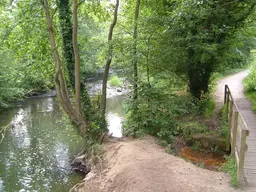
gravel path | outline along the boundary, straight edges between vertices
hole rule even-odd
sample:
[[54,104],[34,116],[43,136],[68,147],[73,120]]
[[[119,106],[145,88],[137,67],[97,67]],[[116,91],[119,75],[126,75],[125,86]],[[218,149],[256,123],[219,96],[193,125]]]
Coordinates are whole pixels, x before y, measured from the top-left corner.
[[241,102],[242,102],[240,106],[240,107],[245,108],[243,107],[250,108],[250,103],[246,98],[243,91],[243,84],[242,82],[245,77],[249,74],[249,70],[247,70],[238,73],[234,75],[229,76],[224,78],[219,81],[215,92],[214,98],[216,102],[217,106],[217,110],[220,110],[221,106],[222,107],[224,100],[224,89],[225,85],[228,85],[231,91],[237,105]]
[[[244,93],[243,79],[249,74],[249,70],[245,70],[234,75],[226,77],[219,81],[214,97],[217,104],[217,110],[221,110],[220,109],[223,104],[224,96],[224,88],[226,83],[229,87],[231,92],[234,100],[238,108],[240,113],[244,119],[250,132],[250,134],[247,138],[248,150],[245,155],[245,167],[244,171],[245,176],[245,180],[250,187],[256,187],[256,114],[252,112],[251,108],[251,104],[250,102],[246,97]],[[256,189],[252,190],[256,192]]]

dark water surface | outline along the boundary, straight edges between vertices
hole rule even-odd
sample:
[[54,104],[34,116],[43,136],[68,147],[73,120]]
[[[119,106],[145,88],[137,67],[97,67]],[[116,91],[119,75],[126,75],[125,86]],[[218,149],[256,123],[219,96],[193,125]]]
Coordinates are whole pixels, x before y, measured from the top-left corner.
[[[77,136],[76,131],[69,126],[62,119],[62,114],[54,98],[45,98],[43,99],[31,99],[11,109],[6,110],[0,114],[0,127],[4,126],[12,122],[12,127],[7,130],[4,140],[0,145],[0,192],[66,192],[74,185],[83,179],[83,176],[71,171],[70,163],[76,153],[80,152],[84,143],[81,138]],[[112,132],[114,136],[121,137],[121,122],[123,113],[121,105],[122,95],[108,100],[108,119],[110,132]]]

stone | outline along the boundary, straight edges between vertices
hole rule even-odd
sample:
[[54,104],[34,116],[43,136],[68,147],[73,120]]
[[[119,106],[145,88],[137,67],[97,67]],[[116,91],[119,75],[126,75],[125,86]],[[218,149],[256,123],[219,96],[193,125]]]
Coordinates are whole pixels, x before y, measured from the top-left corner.
[[192,140],[195,141],[199,141],[204,149],[211,150],[214,148],[218,148],[217,149],[222,151],[226,151],[226,141],[225,139],[220,137],[219,135],[215,134],[209,134],[199,133],[201,134],[196,134],[192,136]]
[[81,172],[86,174],[89,173],[90,170],[88,168],[85,161],[86,160],[86,156],[85,155],[81,155],[81,156],[76,157],[71,164],[72,170],[75,171]]

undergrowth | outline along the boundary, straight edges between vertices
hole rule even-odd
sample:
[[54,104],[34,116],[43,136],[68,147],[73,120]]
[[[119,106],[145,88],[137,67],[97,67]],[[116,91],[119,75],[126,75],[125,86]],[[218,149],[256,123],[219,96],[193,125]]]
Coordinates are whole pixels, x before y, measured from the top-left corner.
[[252,103],[252,109],[255,113],[256,111],[256,67],[254,67],[248,76],[244,81],[245,91],[245,93],[248,98]]
[[149,87],[151,88],[145,86],[138,99],[127,105],[127,115],[126,120],[123,126],[123,131],[124,135],[136,137],[141,137],[147,134],[155,136],[162,140],[166,141],[168,144],[173,142],[173,136],[181,136],[187,140],[189,140],[192,135],[199,133],[203,133],[207,132],[207,128],[202,122],[201,124],[197,117],[208,118],[214,116],[215,103],[210,97],[205,95],[200,101],[188,94],[183,95],[169,94],[164,94],[159,91],[157,87]]
[[227,114],[228,116],[227,111],[227,106],[226,104],[224,105],[223,106],[221,110],[220,124],[219,133],[222,138],[227,138],[228,130],[228,123]]
[[231,180],[231,184],[232,186],[238,188],[236,187],[240,187],[239,186],[237,175],[237,170],[235,157],[231,156],[227,156],[225,157],[227,161],[220,169],[220,171],[224,171],[225,172],[230,176]]

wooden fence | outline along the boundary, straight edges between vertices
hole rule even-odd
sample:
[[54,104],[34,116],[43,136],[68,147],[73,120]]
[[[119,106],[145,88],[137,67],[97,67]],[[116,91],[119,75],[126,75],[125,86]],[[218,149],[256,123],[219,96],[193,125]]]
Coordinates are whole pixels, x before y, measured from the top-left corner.
[[225,85],[225,92],[224,101],[227,112],[228,124],[228,130],[227,143],[226,148],[229,152],[231,147],[231,155],[235,155],[234,156],[236,160],[237,168],[237,175],[238,181],[239,183],[243,182],[244,170],[244,165],[245,153],[248,149],[248,147],[246,143],[246,139],[249,135],[249,131],[247,126],[237,107],[236,103],[234,101],[230,90],[228,86],[229,85]]

